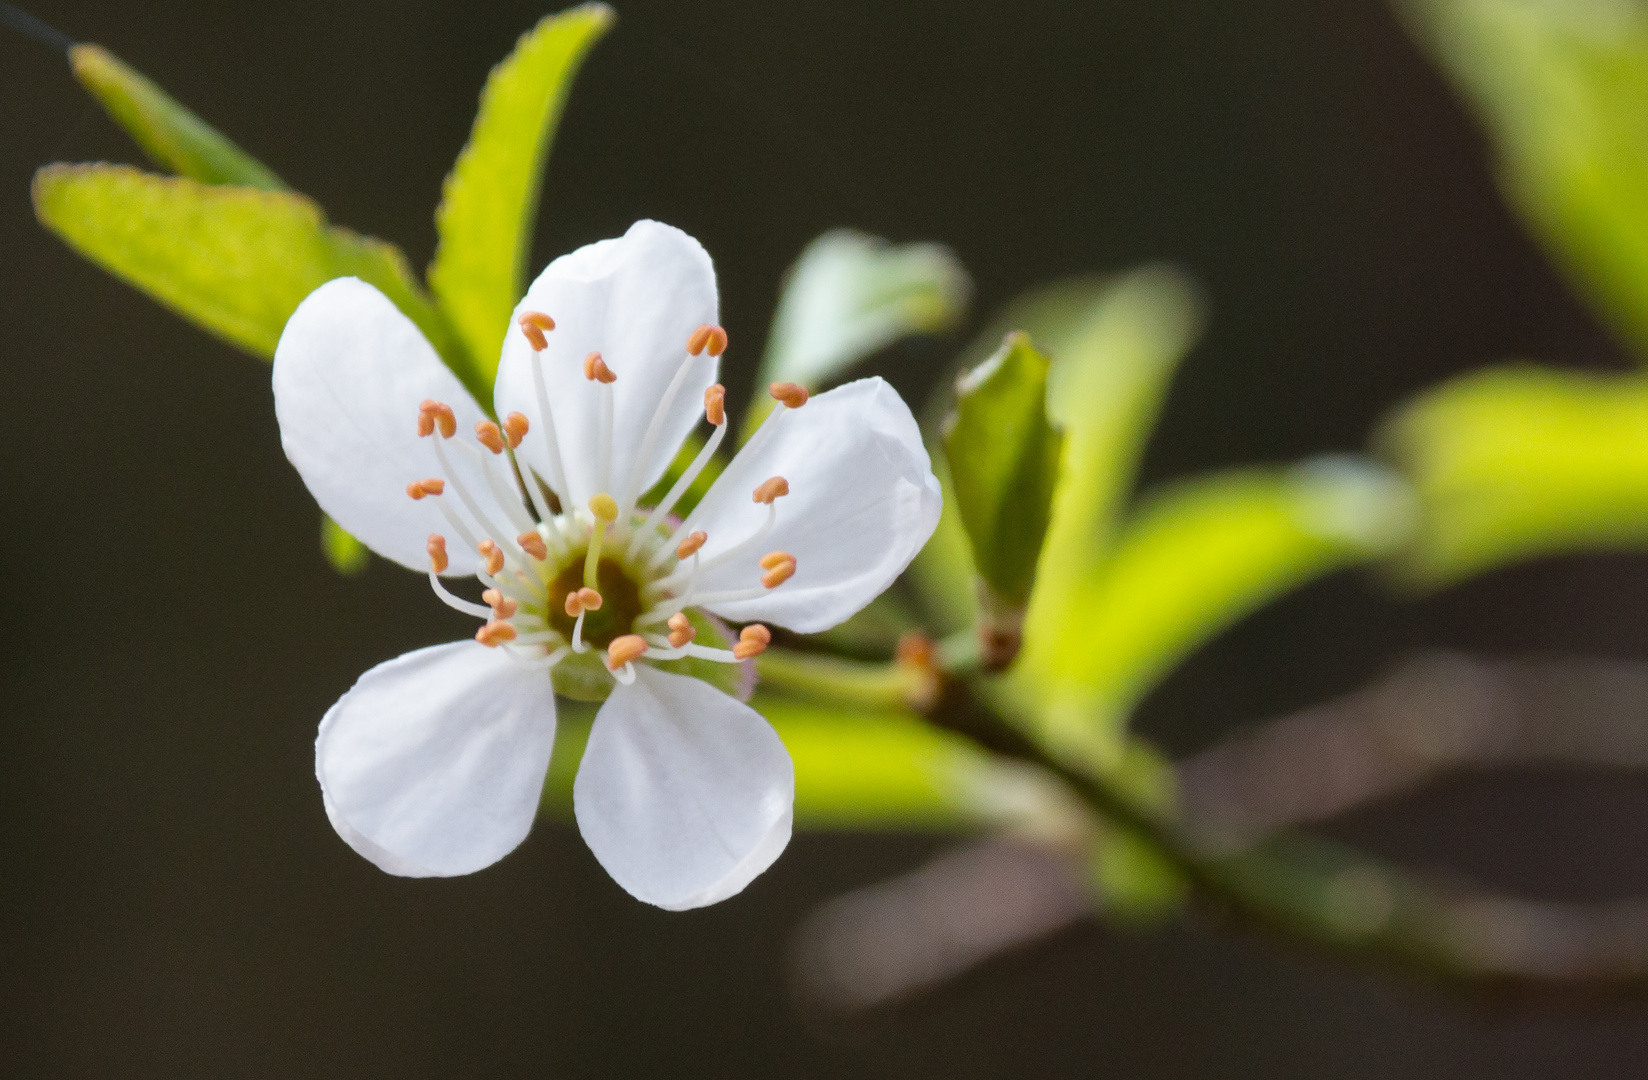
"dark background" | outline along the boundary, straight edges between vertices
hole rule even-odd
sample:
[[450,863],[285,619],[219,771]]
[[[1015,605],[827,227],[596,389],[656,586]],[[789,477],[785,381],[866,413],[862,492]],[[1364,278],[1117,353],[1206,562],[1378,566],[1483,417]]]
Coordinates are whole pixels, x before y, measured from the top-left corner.
[[[17,1076],[666,1076],[1639,1077],[1648,1066],[1648,1008],[1503,1013],[1187,922],[1144,934],[1085,924],[897,1012],[849,1025],[816,1025],[787,1001],[781,960],[791,927],[820,899],[919,863],[932,839],[806,835],[740,898],[702,912],[672,916],[634,903],[603,875],[570,827],[546,824],[501,865],[466,879],[415,883],[381,875],[333,836],[312,777],[312,737],[320,714],[368,665],[465,630],[416,580],[386,563],[343,581],[321,563],[313,505],[279,452],[265,367],[206,337],[73,255],[32,221],[27,192],[32,169],[51,160],[140,159],[48,48],[0,30],[0,537],[4,594],[0,757],[0,1064]],[[629,2],[578,83],[548,172],[533,264],[652,215],[694,232],[718,260],[735,389],[751,375],[782,270],[811,236],[835,224],[952,244],[978,280],[980,317],[1027,285],[1059,275],[1171,258],[1198,276],[1212,301],[1212,328],[1179,377],[1145,464],[1148,477],[1360,447],[1384,410],[1441,377],[1510,355],[1616,368],[1624,360],[1500,206],[1481,139],[1451,93],[1378,2],[672,3]],[[32,10],[80,39],[104,43],[217,123],[345,224],[400,242],[420,267],[433,251],[432,210],[488,69],[544,10],[524,3],[38,2]],[[1180,753],[1235,727],[1354,687],[1415,646],[1648,657],[1648,561],[1622,556],[1552,560],[1499,573],[1423,602],[1391,597],[1375,575],[1341,575],[1267,608],[1198,655],[1147,703],[1141,727]],[[1545,897],[1588,898],[1648,890],[1648,789],[1626,778],[1531,775],[1453,783],[1340,823],[1338,833],[1423,866],[1450,866]],[[961,339],[901,346],[876,363],[915,399]]]

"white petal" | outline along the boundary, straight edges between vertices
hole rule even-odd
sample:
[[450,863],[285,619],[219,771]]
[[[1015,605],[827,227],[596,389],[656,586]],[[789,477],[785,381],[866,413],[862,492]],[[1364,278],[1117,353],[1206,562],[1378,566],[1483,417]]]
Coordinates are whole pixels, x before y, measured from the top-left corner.
[[714,904],[739,892],[775,860],[790,840],[795,777],[789,754],[770,725],[758,713],[699,680],[638,665],[633,685],[616,687],[596,717],[574,785],[574,810],[581,832],[597,859],[618,884],[637,899],[671,911]]
[[[318,288],[299,305],[287,324],[275,352],[272,379],[283,448],[322,510],[378,554],[417,571],[427,569],[426,541],[431,532],[447,535],[451,574],[472,574],[479,559],[455,538],[432,498],[413,501],[404,493],[409,482],[443,475],[429,440],[416,437],[418,407],[425,398],[444,402],[454,409],[460,438],[469,438],[483,411],[440,359],[416,326],[373,286],[354,278],[338,278]],[[505,526],[479,470],[454,446],[446,448],[459,479],[500,527]]]
[[915,420],[897,392],[877,377],[846,384],[772,419],[780,425],[771,438],[735,459],[692,515],[693,526],[709,533],[700,557],[706,561],[752,535],[766,519],[768,508],[752,501],[752,490],[771,476],[784,476],[791,492],[776,501],[776,524],[756,547],[700,574],[695,592],[726,592],[760,587],[759,557],[775,549],[796,556],[797,568],[790,580],[754,599],[705,606],[731,621],[763,620],[807,634],[827,629],[850,617],[888,587],[926,543],[938,521],[942,497]]
[[555,736],[555,709],[550,681],[542,671],[523,668],[499,650],[471,641],[417,650],[371,669],[325,714],[316,740],[316,770],[329,818],[344,841],[383,870],[402,876],[452,876],[470,873],[495,863],[525,839],[536,814]]
[[[694,238],[672,227],[643,219],[621,237],[588,245],[553,261],[536,280],[514,314],[533,310],[549,315],[556,323],[541,361],[573,507],[584,507],[591,495],[603,490],[621,499],[635,469],[645,435],[668,386],[684,363],[690,367],[639,470],[638,494],[654,484],[703,413],[703,393],[717,378],[718,360],[705,353],[690,359],[684,346],[697,326],[719,322],[716,283],[711,259]],[[511,323],[502,353],[494,397],[499,416],[521,411],[537,426],[540,418],[531,371],[532,350],[518,324]],[[613,447],[607,476],[600,474],[601,394],[614,394]],[[608,389],[583,378],[583,361],[589,352],[599,352],[617,379]],[[532,432],[522,446],[529,461],[545,480],[554,483],[542,436]]]

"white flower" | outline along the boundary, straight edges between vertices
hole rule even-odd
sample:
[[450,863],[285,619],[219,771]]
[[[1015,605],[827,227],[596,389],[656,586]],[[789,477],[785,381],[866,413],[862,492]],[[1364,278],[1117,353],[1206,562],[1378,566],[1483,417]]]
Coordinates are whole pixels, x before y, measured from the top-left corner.
[[[518,308],[502,353],[491,422],[409,320],[372,286],[346,277],[313,292],[291,317],[274,356],[273,381],[283,447],[323,510],[380,555],[427,574],[443,602],[486,621],[473,640],[421,649],[371,669],[326,713],[316,742],[316,769],[329,819],[351,847],[386,871],[411,877],[470,874],[509,853],[531,829],[555,737],[554,692],[601,701],[574,787],[575,818],[595,856],[621,886],[641,900],[672,910],[706,905],[735,894],[776,859],[790,838],[794,780],[788,753],[763,717],[709,682],[678,671],[725,661],[740,676],[771,637],[765,626],[747,624],[731,650],[705,643],[720,634],[720,619],[813,633],[845,620],[888,586],[924,544],[939,518],[940,493],[909,408],[881,379],[865,379],[809,399],[799,386],[774,386],[779,405],[683,522],[669,512],[727,434],[717,369],[724,346],[712,262],[695,240],[674,228],[642,220],[621,238],[594,243],[549,264]],[[715,426],[702,453],[656,507],[636,505],[704,418]],[[437,575],[475,575],[485,588],[482,606],[451,594]]]

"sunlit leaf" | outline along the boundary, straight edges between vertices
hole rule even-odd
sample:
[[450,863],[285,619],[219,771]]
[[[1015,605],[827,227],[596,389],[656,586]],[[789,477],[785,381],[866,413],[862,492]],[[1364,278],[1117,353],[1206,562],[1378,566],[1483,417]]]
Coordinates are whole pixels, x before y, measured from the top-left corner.
[[1398,477],[1360,458],[1321,458],[1289,469],[1244,469],[1170,484],[1151,495],[1116,540],[1111,556],[1084,574],[1064,580],[1058,596],[1044,599],[1040,580],[1023,650],[1003,698],[1010,706],[1044,724],[1048,733],[1101,755],[1116,748],[1128,713],[1161,676],[1220,630],[1279,595],[1321,575],[1360,562],[1386,557],[1409,539],[1415,516],[1412,493]]
[[1508,198],[1573,279],[1644,358],[1648,358],[1648,6],[1626,0],[1403,0],[1398,5],[1415,31],[1476,106],[1496,144],[1501,184]]
[[[827,232],[813,241],[788,271],[756,382],[761,388],[774,381],[791,382],[816,389],[832,381],[859,360],[907,335],[945,331],[956,325],[965,314],[972,290],[970,279],[952,251],[936,243],[891,244],[880,238],[844,229]],[[746,438],[771,408],[771,400],[758,393],[743,419],[743,434]]]
[[370,552],[361,541],[346,531],[329,516],[323,514],[321,522],[321,546],[325,558],[335,571],[345,576],[353,576],[365,570],[370,561]]
[[[32,190],[37,217],[74,249],[203,328],[257,356],[270,358],[289,315],[312,290],[335,277],[356,276],[378,287],[410,317],[451,364],[456,345],[441,314],[426,299],[395,246],[330,225],[316,204],[300,194],[206,185],[184,178],[158,176],[120,165],[52,165],[37,172]],[[482,402],[490,401],[490,386],[479,387],[471,370],[467,381]]]
[[495,373],[509,317],[522,294],[544,164],[573,80],[587,52],[612,23],[615,14],[606,4],[590,3],[543,19],[520,39],[512,53],[491,71],[469,139],[447,180],[436,218],[439,245],[429,272],[429,284],[488,384]]
[[1047,526],[1063,438],[1048,422],[1046,406],[1048,363],[1024,333],[1011,334],[996,355],[966,375],[956,390],[957,410],[943,437],[957,510],[968,533],[977,572],[1000,600],[1019,607],[1027,602]]
[[206,184],[236,185],[268,190],[286,190],[286,186],[277,175],[148,79],[99,45],[78,43],[68,51],[75,78],[102,104],[112,119],[122,126],[157,165]]
[[1520,364],[1475,372],[1428,391],[1404,407],[1385,425],[1379,442],[1412,480],[1422,505],[1421,529],[1397,567],[1414,584],[1436,587],[1515,560],[1556,552],[1641,547],[1648,542],[1648,379],[1567,372]]

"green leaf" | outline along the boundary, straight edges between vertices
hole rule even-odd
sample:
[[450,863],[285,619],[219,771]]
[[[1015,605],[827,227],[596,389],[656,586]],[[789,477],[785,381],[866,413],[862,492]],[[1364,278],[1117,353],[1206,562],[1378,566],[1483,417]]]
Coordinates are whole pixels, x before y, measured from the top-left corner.
[[321,521],[321,546],[328,563],[341,575],[354,576],[365,570],[370,563],[370,552],[363,543],[346,531],[327,515],[323,514]]
[[[972,291],[971,280],[952,251],[936,243],[889,244],[887,240],[842,228],[822,234],[808,246],[787,273],[757,379],[758,388],[773,382],[793,382],[814,390],[830,382],[856,362],[904,336],[945,331],[958,324],[966,312]],[[770,410],[772,400],[758,392],[742,421],[741,438],[747,438]]]
[[942,487],[942,505],[940,519],[933,534],[909,568],[908,578],[918,599],[925,627],[938,636],[947,636],[973,627],[977,616],[976,570],[973,564],[969,539],[959,513],[955,492],[943,454],[938,446],[929,445],[928,450],[934,472]]
[[513,307],[522,296],[544,163],[573,80],[587,52],[613,22],[614,12],[604,4],[590,3],[545,18],[521,37],[512,53],[492,71],[485,86],[471,135],[446,181],[436,220],[439,241],[428,282],[490,388]]
[[1516,365],[1475,372],[1431,389],[1400,409],[1383,427],[1378,443],[1412,480],[1422,507],[1420,531],[1396,568],[1413,586],[1438,587],[1516,560],[1561,552],[1644,547],[1648,542],[1648,380]]
[[327,224],[319,207],[301,194],[205,185],[185,178],[163,177],[113,165],[52,165],[37,171],[32,190],[38,219],[74,249],[198,325],[255,356],[270,358],[291,311],[316,287],[340,276],[356,276],[378,287],[408,315],[483,403],[491,400],[490,383],[478,383],[443,318],[422,293],[397,247]]
[[1414,31],[1471,100],[1496,143],[1499,179],[1507,198],[1580,288],[1642,357],[1648,360],[1648,7],[1622,0],[1403,0],[1397,5]]
[[994,357],[965,376],[957,387],[957,410],[945,433],[944,443],[959,515],[967,531],[977,571],[998,598],[1021,608],[1028,600],[1047,526],[1063,438],[1048,422],[1046,404],[1048,361],[1035,349],[1026,333],[1011,334]]
[[1039,581],[1021,656],[1005,687],[1004,703],[1052,736],[1103,758],[1119,750],[1126,718],[1142,696],[1189,653],[1236,620],[1282,594],[1333,570],[1390,555],[1409,539],[1416,516],[1412,494],[1399,477],[1363,459],[1330,456],[1287,469],[1250,468],[1174,483],[1155,492],[1126,526],[1108,559],[1062,581],[1058,594],[1043,594],[1048,583]]
[[96,44],[77,44],[68,51],[74,76],[101,103],[111,118],[127,131],[157,165],[206,184],[234,185],[277,191],[288,189],[278,176],[151,81]]

